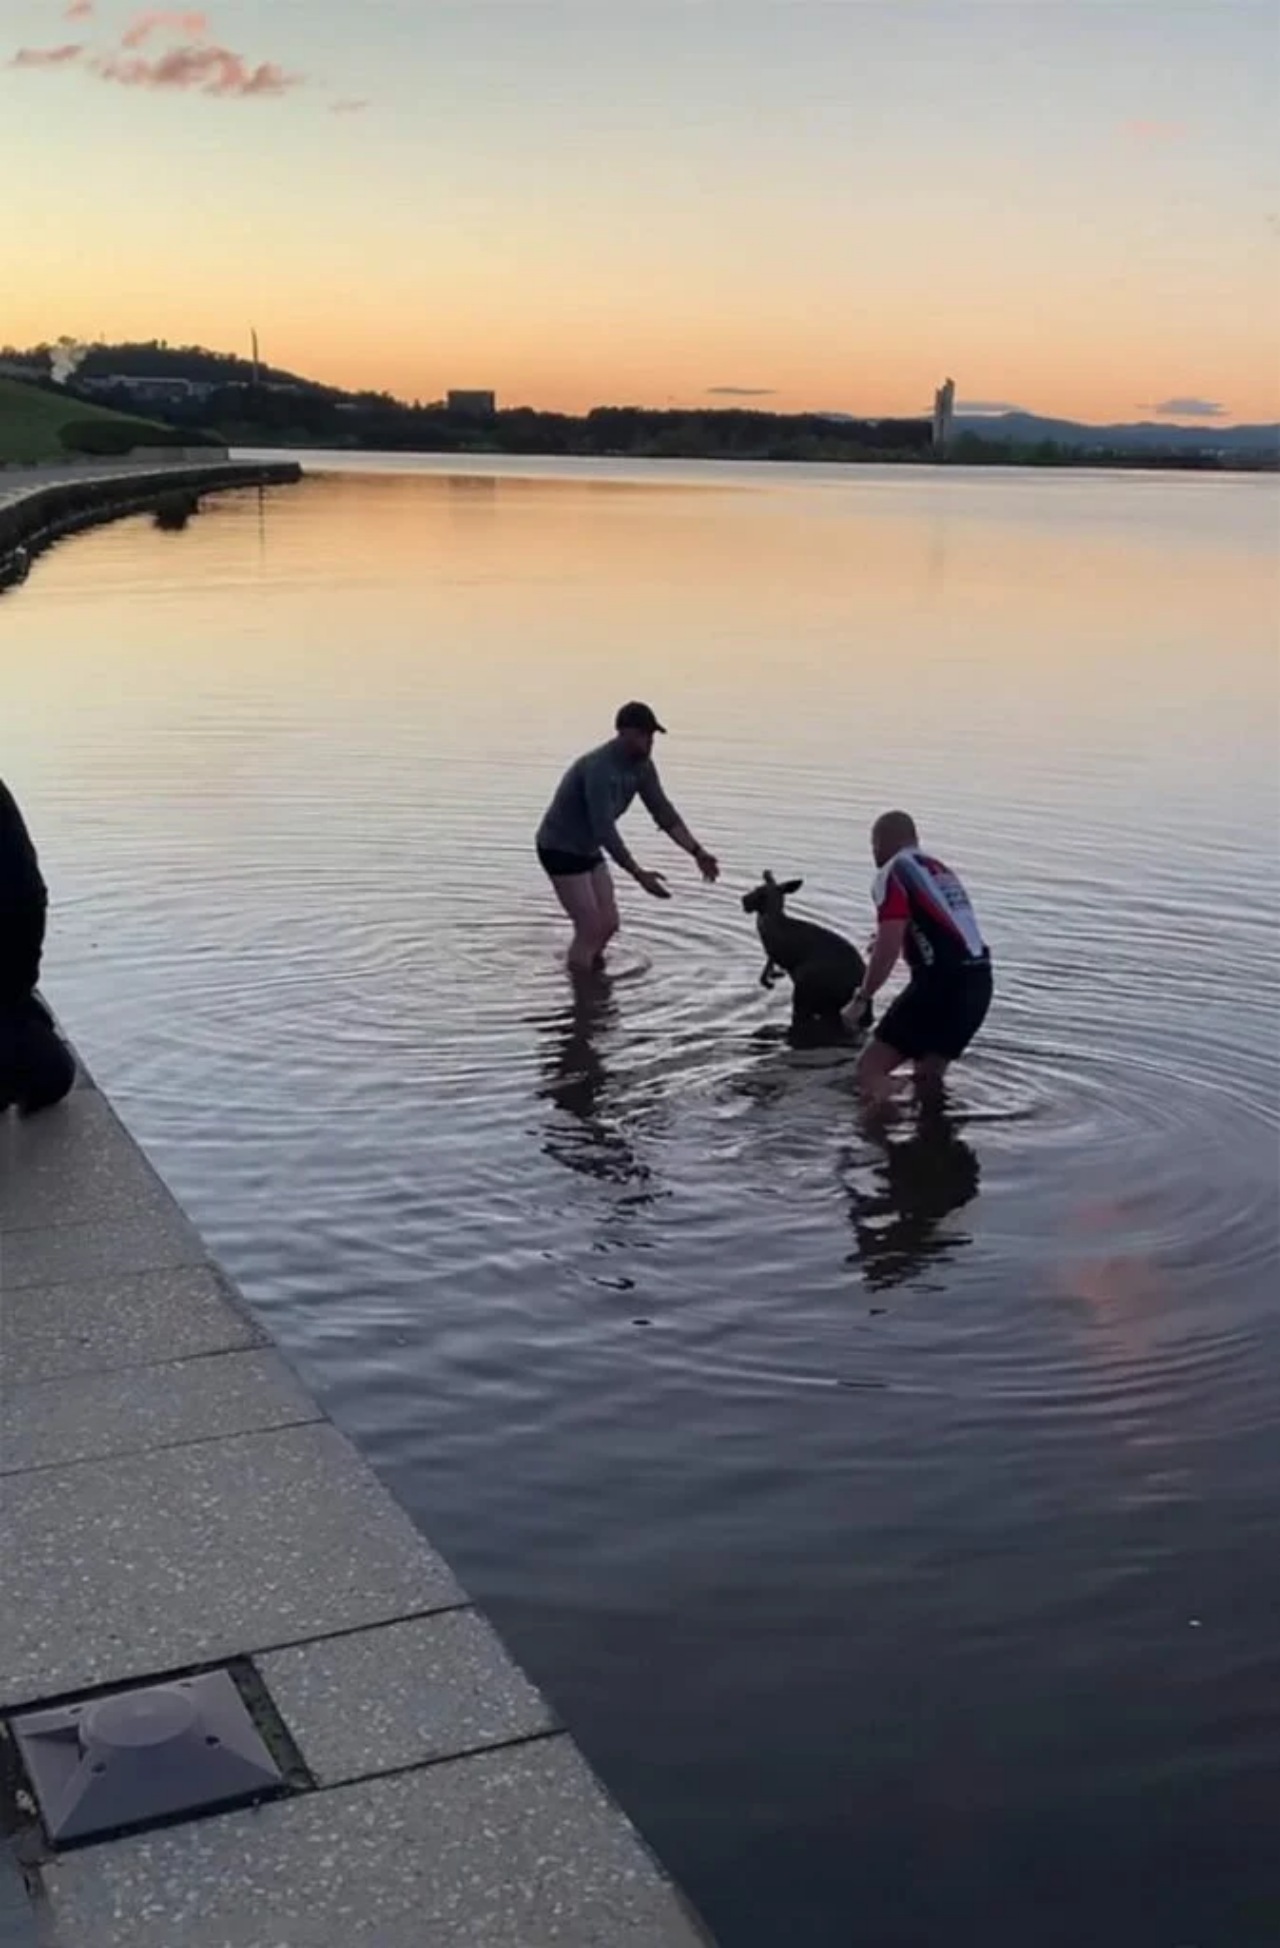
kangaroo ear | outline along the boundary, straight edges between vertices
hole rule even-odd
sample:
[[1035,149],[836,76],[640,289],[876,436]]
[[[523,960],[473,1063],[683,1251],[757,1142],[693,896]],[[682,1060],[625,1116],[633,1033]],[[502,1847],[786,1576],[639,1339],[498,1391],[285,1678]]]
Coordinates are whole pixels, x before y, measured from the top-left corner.
[[786,896],[791,896],[800,890],[804,883],[803,878],[797,878],[783,884],[779,890]]

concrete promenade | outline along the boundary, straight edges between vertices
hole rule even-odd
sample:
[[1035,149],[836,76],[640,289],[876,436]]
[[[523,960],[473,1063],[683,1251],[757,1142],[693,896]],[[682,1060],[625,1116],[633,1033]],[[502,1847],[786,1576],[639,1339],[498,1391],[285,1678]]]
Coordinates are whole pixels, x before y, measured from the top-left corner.
[[[639,1948],[695,1948],[707,1935],[451,1573],[273,1349],[100,1092],[84,1078],[63,1106],[26,1121],[0,1114],[0,1941],[2,1948]],[[34,1811],[7,1721],[29,1707],[228,1665],[285,1756],[285,1788],[265,1802],[55,1851]]]

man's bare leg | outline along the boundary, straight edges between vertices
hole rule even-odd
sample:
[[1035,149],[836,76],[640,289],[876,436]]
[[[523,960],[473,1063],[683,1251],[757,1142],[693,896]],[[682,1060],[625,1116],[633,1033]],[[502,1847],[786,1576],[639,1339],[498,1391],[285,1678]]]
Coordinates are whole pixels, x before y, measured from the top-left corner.
[[909,1059],[888,1044],[873,1036],[866,1044],[859,1057],[855,1073],[856,1084],[865,1104],[870,1107],[883,1107],[890,1098],[893,1074]]
[[599,910],[594,882],[597,875],[593,872],[553,876],[552,884],[561,905],[573,925],[573,937],[568,954],[568,965],[576,972],[586,973],[591,971],[604,944],[603,920]]
[[598,944],[595,957],[597,965],[601,962],[608,943],[620,930],[620,918],[613,881],[608,865],[602,861],[593,871],[590,877],[595,899],[598,925]]
[[916,1060],[914,1067],[914,1077],[916,1092],[922,1104],[931,1107],[940,1105],[944,1097],[944,1083],[950,1061],[940,1056],[931,1055]]

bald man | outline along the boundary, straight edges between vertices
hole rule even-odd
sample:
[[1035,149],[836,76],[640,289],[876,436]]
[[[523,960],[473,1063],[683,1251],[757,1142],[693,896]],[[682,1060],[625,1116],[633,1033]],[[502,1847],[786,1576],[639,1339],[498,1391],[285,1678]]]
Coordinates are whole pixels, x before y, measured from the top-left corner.
[[919,1084],[937,1087],[950,1063],[962,1055],[988,1015],[993,989],[991,959],[968,894],[957,875],[936,856],[922,849],[915,824],[909,814],[897,810],[883,813],[872,827],[871,846],[878,872],[873,892],[879,923],[862,985],[844,1013],[852,1027],[904,954],[911,976],[907,987],[885,1012],[860,1057],[857,1073],[860,1090],[870,1101],[883,1101],[893,1072],[911,1062]]

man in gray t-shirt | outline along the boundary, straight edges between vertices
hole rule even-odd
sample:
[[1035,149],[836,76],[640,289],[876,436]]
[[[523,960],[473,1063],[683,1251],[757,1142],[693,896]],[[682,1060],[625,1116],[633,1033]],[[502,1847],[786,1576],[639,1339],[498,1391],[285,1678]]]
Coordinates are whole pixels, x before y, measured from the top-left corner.
[[664,793],[652,757],[653,740],[663,729],[649,705],[633,702],[622,706],[615,719],[615,737],[575,761],[564,775],[537,831],[537,854],[575,931],[568,958],[571,968],[585,972],[597,964],[620,923],[612,879],[605,854],[653,897],[670,898],[663,876],[637,865],[618,833],[616,822],[638,795],[661,830],[694,859],[705,881],[714,882],[719,872],[717,860],[696,841]]

